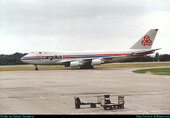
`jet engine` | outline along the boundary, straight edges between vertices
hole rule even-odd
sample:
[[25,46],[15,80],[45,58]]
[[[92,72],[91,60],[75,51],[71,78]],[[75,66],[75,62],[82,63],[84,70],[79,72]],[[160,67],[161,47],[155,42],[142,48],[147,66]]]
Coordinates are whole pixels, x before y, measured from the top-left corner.
[[80,65],[81,64],[77,61],[73,61],[75,62],[70,62],[70,67],[79,67]]
[[98,59],[94,59],[96,60],[92,60],[91,65],[100,65],[104,62]]

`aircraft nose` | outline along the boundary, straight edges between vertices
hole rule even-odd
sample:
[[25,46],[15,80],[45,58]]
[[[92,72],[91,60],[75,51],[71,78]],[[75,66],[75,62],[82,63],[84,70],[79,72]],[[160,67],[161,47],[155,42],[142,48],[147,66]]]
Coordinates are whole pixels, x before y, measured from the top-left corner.
[[23,61],[25,57],[24,55],[23,58],[22,56],[20,60]]
[[25,62],[25,60],[27,56],[26,54],[25,56],[21,57],[21,61],[24,62]]

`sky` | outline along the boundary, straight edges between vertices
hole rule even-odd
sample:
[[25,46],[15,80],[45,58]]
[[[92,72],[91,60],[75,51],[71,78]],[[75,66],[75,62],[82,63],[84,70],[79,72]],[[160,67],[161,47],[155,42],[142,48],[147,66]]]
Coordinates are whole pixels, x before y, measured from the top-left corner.
[[134,44],[147,32],[151,29],[159,29],[155,40],[152,48],[163,48],[157,52],[161,54],[170,54],[170,0],[0,0],[0,54],[11,54],[17,52],[26,53],[36,51],[83,51],[110,50],[128,49]]

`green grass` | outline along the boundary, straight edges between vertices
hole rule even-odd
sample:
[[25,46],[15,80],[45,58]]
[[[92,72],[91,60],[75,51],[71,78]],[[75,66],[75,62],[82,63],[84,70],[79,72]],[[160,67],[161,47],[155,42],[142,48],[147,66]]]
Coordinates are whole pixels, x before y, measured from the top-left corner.
[[150,62],[144,63],[146,62],[137,63],[133,62],[135,63],[118,63],[106,64],[98,66],[94,66],[97,68],[99,67],[100,68],[115,68],[130,67],[155,67],[166,66],[170,66],[170,62]]
[[[11,67],[13,66],[9,67],[11,66],[5,67],[0,67],[0,71],[18,71],[25,70],[23,71],[28,70],[34,70],[35,68],[33,65],[32,66],[24,67],[20,66],[16,67]],[[63,66],[38,66],[39,70],[59,70],[70,69],[72,68],[67,68]],[[74,69],[73,67],[72,69]]]
[[[98,66],[95,66],[95,68],[122,68],[137,67],[155,67],[166,66],[170,66],[170,62],[149,62],[145,63],[141,62],[143,63],[118,63],[106,64]],[[33,70],[36,68],[32,65],[28,65],[24,64],[26,65],[9,65],[3,66],[5,65],[1,66],[3,65],[0,66],[0,71],[13,71],[28,70]],[[42,66],[38,66],[39,70],[65,70],[80,69],[77,67],[78,68],[73,68],[61,66],[60,65],[54,66],[56,65],[50,66],[46,66],[40,65]]]
[[155,75],[170,75],[170,68],[156,68],[152,69],[142,69],[133,71],[133,72],[138,73],[144,73],[149,72]]

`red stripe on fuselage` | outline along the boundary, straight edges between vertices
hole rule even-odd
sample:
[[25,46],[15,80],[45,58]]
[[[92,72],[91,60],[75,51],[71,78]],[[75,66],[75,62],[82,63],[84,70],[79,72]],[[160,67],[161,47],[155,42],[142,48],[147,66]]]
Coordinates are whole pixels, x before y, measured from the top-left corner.
[[43,56],[28,56],[26,57],[21,57],[24,58],[41,58]]
[[[128,54],[90,54],[88,55],[63,55],[63,57],[75,57],[88,56],[113,56],[126,55],[130,55]],[[27,56],[25,57],[21,57],[24,58],[42,58],[42,56]]]
[[130,55],[128,54],[91,54],[89,55],[63,55],[63,57],[74,57],[87,56],[110,56],[123,55]]

